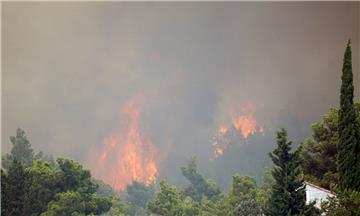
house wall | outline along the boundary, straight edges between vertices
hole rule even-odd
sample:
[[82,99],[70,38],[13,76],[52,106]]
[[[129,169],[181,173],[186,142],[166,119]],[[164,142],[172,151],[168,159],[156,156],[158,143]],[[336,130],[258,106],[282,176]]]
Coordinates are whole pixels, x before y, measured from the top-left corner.
[[313,201],[316,200],[316,202],[315,206],[320,209],[321,203],[322,201],[326,201],[328,196],[334,196],[334,195],[324,190],[322,190],[318,188],[311,185],[306,184],[306,203],[308,204]]

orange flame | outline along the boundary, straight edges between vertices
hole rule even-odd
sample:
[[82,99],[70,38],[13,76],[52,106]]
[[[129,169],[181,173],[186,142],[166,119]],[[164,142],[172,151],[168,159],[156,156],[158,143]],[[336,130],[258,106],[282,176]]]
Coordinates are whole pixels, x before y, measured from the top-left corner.
[[223,126],[222,126],[220,127],[219,127],[217,135],[213,137],[213,142],[212,144],[214,148],[214,154],[215,158],[217,158],[224,154],[225,149],[227,148],[230,143],[226,137],[226,135],[229,131],[229,129]]
[[222,135],[226,134],[228,131],[228,129],[227,128],[222,126],[222,127],[219,128],[219,134]]
[[111,185],[116,190],[121,191],[123,190],[134,181],[138,181],[148,185],[155,183],[158,175],[157,150],[149,138],[148,138],[140,131],[140,119],[142,111],[140,104],[141,98],[136,96],[135,99],[126,104],[121,110],[122,118],[123,120],[127,120],[127,126],[124,134],[122,130],[117,134],[112,135],[104,139],[104,144],[102,149],[96,158],[98,159],[98,163],[93,166],[93,170],[94,176],[101,179],[106,183]]
[[257,129],[257,123],[255,119],[250,115],[248,116],[240,116],[236,118],[233,119],[232,123],[233,125],[243,138],[246,140],[248,139],[249,135],[253,135],[256,133]]
[[228,128],[223,126],[219,127],[217,134],[213,138],[212,145],[214,149],[214,157],[217,158],[224,154],[225,150],[231,145],[230,139],[229,139],[232,134],[229,128],[232,128],[232,130],[236,130],[243,139],[244,139],[246,143],[251,134],[252,135],[259,133],[265,136],[265,131],[264,127],[258,125],[256,120],[253,115],[255,112],[255,105],[252,103],[247,103],[242,107],[241,112],[244,115],[233,115],[231,122],[232,126]]

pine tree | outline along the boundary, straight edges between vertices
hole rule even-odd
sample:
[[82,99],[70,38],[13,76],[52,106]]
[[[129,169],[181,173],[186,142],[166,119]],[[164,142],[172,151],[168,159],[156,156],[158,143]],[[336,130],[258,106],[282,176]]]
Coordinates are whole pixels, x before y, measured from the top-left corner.
[[272,172],[275,182],[272,187],[272,191],[265,210],[265,215],[275,216],[301,215],[305,208],[305,186],[302,179],[302,173],[300,163],[299,151],[291,152],[291,142],[287,142],[287,133],[285,129],[281,129],[277,134],[277,143],[278,147],[271,153],[269,155],[275,166]]
[[2,200],[2,212],[6,215],[25,215],[23,206],[25,194],[26,186],[26,174],[24,169],[20,162],[13,160],[13,162],[9,168],[7,175],[2,173],[2,196],[4,195],[7,198],[4,200]]
[[342,80],[340,100],[339,121],[339,132],[338,155],[339,186],[343,189],[351,189],[360,191],[360,127],[356,119],[357,117],[353,102],[354,92],[352,68],[351,51],[350,41],[349,41],[345,50],[342,74]]
[[7,154],[3,156],[2,161],[2,167],[6,170],[7,170],[14,160],[15,160],[21,163],[24,167],[28,167],[31,166],[31,162],[34,158],[34,153],[30,143],[25,134],[25,131],[19,128],[18,128],[16,132],[16,136],[12,136],[11,135],[10,140],[12,144],[11,154]]
[[5,170],[1,169],[1,215],[6,215],[8,208],[9,210],[8,204],[7,191],[8,183],[7,176],[4,171]]

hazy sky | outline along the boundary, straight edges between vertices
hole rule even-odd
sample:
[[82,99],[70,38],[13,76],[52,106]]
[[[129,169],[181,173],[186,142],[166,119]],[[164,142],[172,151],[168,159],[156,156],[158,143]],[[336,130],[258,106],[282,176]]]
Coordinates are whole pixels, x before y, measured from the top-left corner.
[[[90,148],[102,144],[104,138],[113,132],[119,126],[119,112],[124,103],[140,93],[145,99],[142,125],[161,151],[168,146],[166,163],[161,164],[163,170],[178,169],[190,155],[197,155],[204,162],[211,154],[210,138],[220,123],[228,121],[228,113],[241,108],[242,104],[250,102],[257,106],[256,117],[267,124],[271,134],[261,145],[273,145],[273,133],[280,126],[288,127],[291,138],[300,141],[309,135],[309,124],[319,120],[329,107],[338,105],[342,60],[347,40],[351,37],[353,48],[353,64],[355,77],[359,78],[358,72],[359,52],[359,2],[305,2],[297,3],[293,2],[263,3],[258,2],[204,3],[124,3],[120,2],[104,3],[18,3],[3,2],[2,10],[2,152],[8,152],[11,147],[8,137],[14,134],[17,127],[25,129],[34,148],[50,154],[67,156],[87,163]],[[272,148],[264,148],[264,156]]]

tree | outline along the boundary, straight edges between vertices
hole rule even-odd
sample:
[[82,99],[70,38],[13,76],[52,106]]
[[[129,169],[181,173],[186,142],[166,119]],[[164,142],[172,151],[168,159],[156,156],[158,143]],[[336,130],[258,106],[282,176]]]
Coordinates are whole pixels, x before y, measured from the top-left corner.
[[[109,197],[99,196],[95,195],[98,185],[92,181],[90,171],[83,169],[82,165],[74,161],[62,158],[57,159],[57,163],[53,162],[52,157],[45,156],[40,152],[34,156],[31,146],[25,135],[24,131],[18,129],[16,136],[10,138],[13,144],[12,153],[7,155],[4,160],[8,163],[6,170],[1,169],[1,197],[2,215],[31,215],[31,216],[43,214],[44,215],[78,215],[101,214],[109,210],[111,206],[111,201]],[[9,165],[9,159],[13,159]]]
[[360,126],[358,122],[353,102],[354,93],[351,52],[350,40],[345,50],[342,74],[342,80],[340,100],[339,121],[339,133],[338,156],[339,185],[341,189],[351,189],[360,191]]
[[257,185],[255,180],[249,176],[245,176],[235,175],[233,177],[233,181],[232,188],[230,192],[229,200],[232,208],[233,215],[238,216],[258,216],[262,215],[261,207],[256,199],[258,191]]
[[254,179],[248,176],[241,176],[237,174],[233,176],[232,186],[228,193],[227,193],[215,200],[210,200],[204,196],[201,202],[201,206],[200,215],[207,216],[220,216],[224,215],[233,216],[258,216],[262,215],[261,206],[257,199],[258,188]]
[[[301,151],[302,165],[306,180],[314,183],[324,188],[331,189],[331,186],[338,184],[337,157],[338,151],[337,146],[339,142],[338,124],[339,122],[339,110],[335,108],[331,108],[328,112],[322,116],[322,121],[312,124],[312,137],[305,140],[301,145]],[[355,102],[354,106],[357,114],[357,121],[360,125],[360,120],[359,116],[360,112],[360,102]]]
[[203,198],[201,201],[201,210],[200,215],[203,216],[221,216],[226,215],[230,216],[234,215],[234,207],[231,205],[228,194],[224,196],[220,198],[222,199],[213,200],[209,200],[207,197],[203,197]]
[[78,215],[101,214],[109,210],[111,206],[111,203],[109,199],[104,197],[99,197],[93,194],[89,195],[84,195],[76,191],[65,191],[67,192],[62,192],[55,195],[55,200],[51,201],[48,205],[48,210],[40,215],[43,216],[57,216]]
[[73,213],[78,213],[83,212],[85,211],[85,207],[83,203],[82,202],[81,194],[77,192],[71,191],[66,191],[68,192],[64,192],[56,194],[55,199],[56,200],[52,201],[48,204],[48,208],[46,212],[42,213],[41,216],[63,216],[70,215]]
[[121,216],[130,215],[130,211],[129,206],[118,197],[117,196],[113,196],[111,202],[112,203],[111,206],[110,210],[108,212],[104,213],[104,215],[109,216]]
[[140,182],[135,181],[125,189],[127,194],[126,199],[130,206],[130,211],[132,215],[137,215],[139,211],[144,212],[146,208],[147,203],[149,200],[153,200],[155,196],[155,190],[153,186],[154,185],[147,186]]
[[257,201],[261,207],[261,209],[264,209],[269,198],[271,193],[271,190],[274,184],[274,179],[272,175],[272,170],[268,168],[266,168],[262,177],[262,183],[260,187],[259,187],[257,191],[256,198]]
[[272,176],[275,178],[275,183],[272,187],[272,191],[265,210],[265,215],[274,216],[300,215],[305,208],[305,186],[303,182],[300,162],[299,151],[291,152],[291,142],[287,142],[287,133],[285,129],[282,129],[277,132],[277,148],[271,153],[269,155],[275,166],[272,172]]
[[156,215],[173,216],[180,216],[184,215],[184,210],[182,205],[182,201],[180,193],[177,191],[176,187],[169,185],[164,181],[160,181],[160,191],[156,194],[156,198],[154,201],[150,201],[148,204],[148,208],[150,212]]
[[20,162],[14,159],[6,174],[2,171],[2,183],[1,181],[2,189],[2,215],[27,215],[24,209],[24,201],[26,190],[26,181],[27,177],[24,169]]
[[255,198],[251,197],[247,197],[239,203],[235,209],[235,215],[238,216],[261,216],[262,214],[261,208]]
[[218,186],[214,181],[210,180],[206,180],[197,170],[197,166],[196,159],[192,158],[189,162],[187,166],[188,167],[181,167],[181,170],[183,175],[190,183],[190,185],[184,189],[183,193],[185,196],[189,196],[195,201],[200,202],[203,196],[205,196],[210,199],[214,199],[218,198],[218,197],[221,192]]
[[26,167],[30,166],[34,156],[34,153],[30,143],[27,138],[25,134],[25,131],[19,128],[18,128],[15,136],[10,136],[10,140],[12,144],[11,154],[6,154],[2,159],[2,165],[4,169],[8,169],[10,165],[14,159],[21,163],[24,167]]
[[[54,188],[51,189],[52,192],[57,192],[52,200],[47,205],[47,210],[42,215],[46,216],[49,215],[79,215],[100,214],[109,210],[111,206],[111,202],[110,198],[98,196],[95,193],[97,189],[97,185],[93,183],[90,172],[88,170],[84,170],[81,164],[72,160],[62,158],[58,158],[57,161],[58,166],[55,174],[56,178],[55,180],[56,184]],[[49,164],[48,167],[52,168]],[[45,181],[42,181],[43,184]]]
[[336,196],[329,197],[327,202],[322,203],[321,209],[323,214],[331,216],[360,216],[360,192],[356,191],[348,190],[346,189],[342,191],[337,187],[335,187]]
[[8,202],[8,188],[7,190],[8,185],[8,181],[7,176],[4,171],[5,170],[1,169],[1,213],[2,215],[6,215],[7,210],[9,209]]
[[104,182],[101,180],[97,179],[93,177],[91,178],[92,182],[96,185],[98,185],[98,190],[97,188],[96,194],[100,196],[111,196],[109,197],[117,196],[118,193],[109,185]]
[[30,167],[33,160],[41,160],[49,162],[52,166],[56,166],[53,158],[52,155],[46,155],[41,151],[34,155],[34,151],[26,135],[24,130],[18,128],[15,136],[10,136],[10,140],[12,144],[12,148],[10,154],[8,153],[2,156],[2,169],[3,167],[6,171],[12,163],[14,159],[21,163],[25,168]]
[[81,164],[72,160],[62,158],[58,158],[57,161],[60,170],[61,170],[59,178],[60,179],[59,186],[62,192],[63,191],[74,190],[78,191],[83,194],[91,194],[96,192],[98,185],[94,184],[91,178],[91,175],[89,170],[84,170]]
[[337,173],[336,158],[337,154],[338,132],[338,110],[332,107],[329,112],[322,116],[322,121],[314,124],[311,126],[312,130],[312,139],[308,138],[302,145],[301,154],[303,170],[307,180],[311,181],[325,188],[330,189],[330,184],[337,184]]
[[199,215],[199,203],[194,202],[192,198],[188,196],[184,196],[180,193],[178,191],[175,186],[168,185],[165,181],[160,181],[160,191],[156,195],[156,199],[149,201],[147,205],[151,215],[174,216],[188,216]]
[[24,208],[28,215],[38,215],[46,210],[48,202],[54,199],[55,194],[61,191],[58,185],[60,178],[59,172],[55,171],[49,163],[45,161],[36,160],[32,162],[32,166],[25,169],[28,177],[26,181],[27,192],[25,196],[24,203]]

